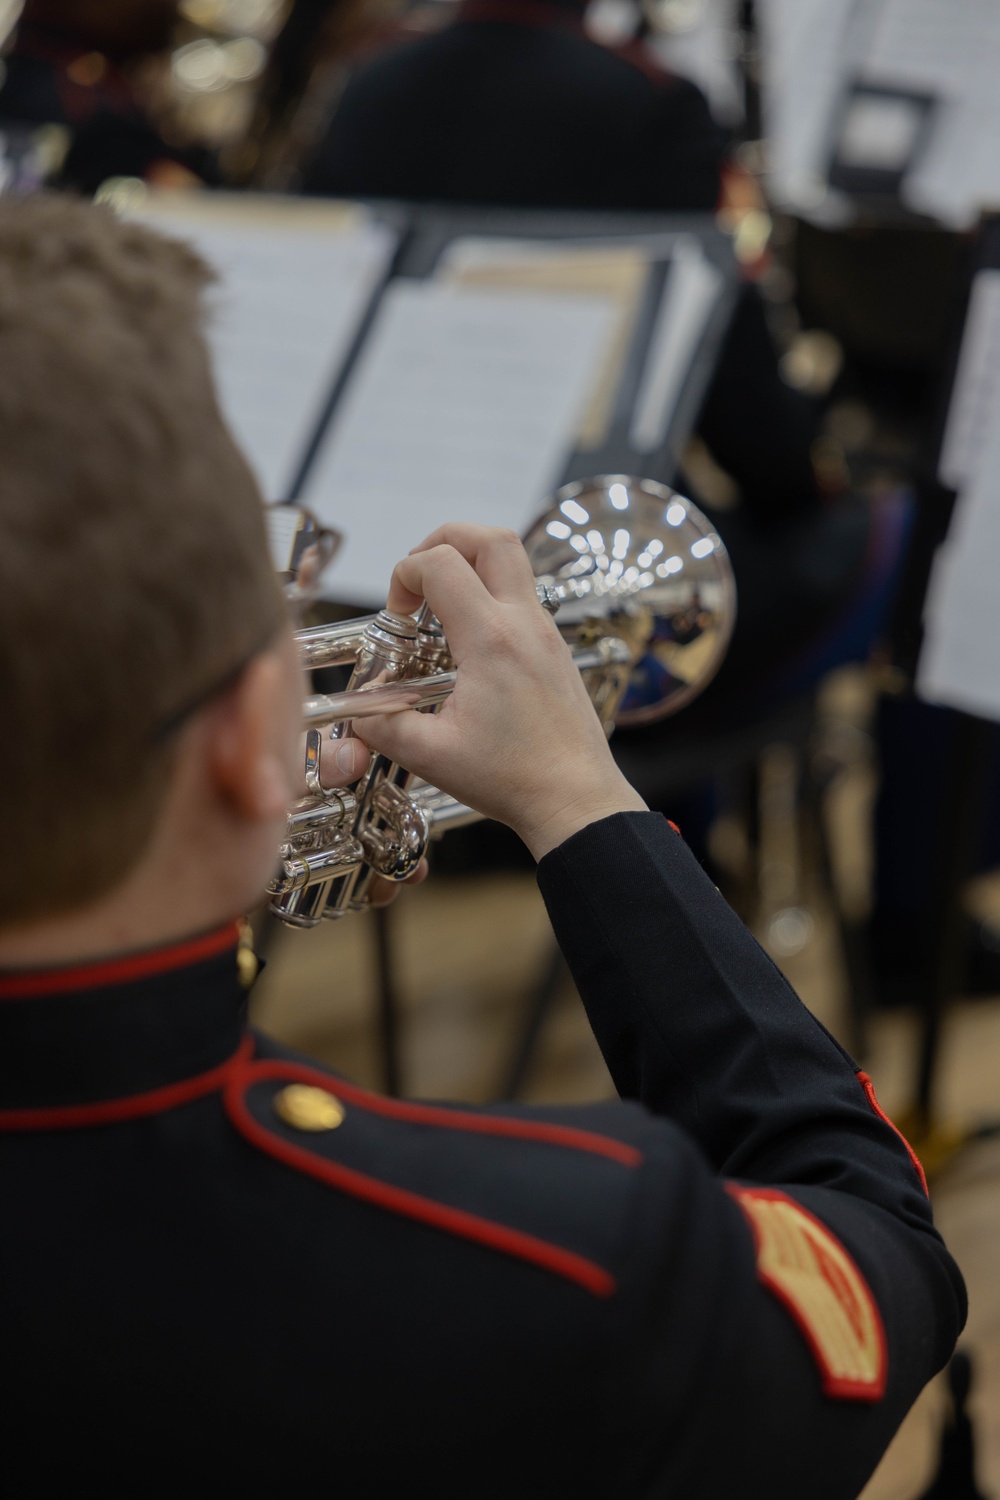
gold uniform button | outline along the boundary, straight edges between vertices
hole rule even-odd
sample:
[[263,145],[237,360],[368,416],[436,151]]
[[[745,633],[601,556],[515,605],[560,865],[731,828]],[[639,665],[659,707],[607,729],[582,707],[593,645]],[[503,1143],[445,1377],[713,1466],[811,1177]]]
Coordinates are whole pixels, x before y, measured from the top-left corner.
[[295,1129],[310,1132],[321,1132],[337,1128],[345,1118],[345,1109],[336,1097],[320,1088],[301,1084],[291,1084],[279,1091],[272,1100],[275,1112],[283,1122]]

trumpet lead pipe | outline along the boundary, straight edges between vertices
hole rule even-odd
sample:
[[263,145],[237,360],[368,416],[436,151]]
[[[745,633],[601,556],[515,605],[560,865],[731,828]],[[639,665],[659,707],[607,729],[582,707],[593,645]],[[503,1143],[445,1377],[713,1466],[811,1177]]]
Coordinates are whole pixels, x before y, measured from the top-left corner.
[[[310,696],[304,702],[304,724],[310,728],[439,704],[451,694],[458,674],[453,670],[422,677],[372,685],[335,694]],[[570,648],[574,663],[581,672],[631,664],[633,654],[625,642],[615,637],[607,637],[592,646]]]
[[352,664],[361,648],[366,628],[377,619],[375,614],[338,623],[322,625],[301,630],[296,632],[296,640],[303,669],[310,670],[323,667]]
[[[295,632],[303,669],[310,670],[318,668],[352,664],[362,644],[366,629],[377,620],[377,614],[373,614],[340,622],[306,628]],[[536,582],[536,592],[540,603],[554,614],[566,591],[547,577]],[[425,617],[428,612],[426,604],[421,612]]]
[[482,819],[482,814],[465,804],[457,801],[448,794],[432,786],[425,785],[415,789],[411,788],[408,795],[427,821],[433,836],[449,830],[466,826]]

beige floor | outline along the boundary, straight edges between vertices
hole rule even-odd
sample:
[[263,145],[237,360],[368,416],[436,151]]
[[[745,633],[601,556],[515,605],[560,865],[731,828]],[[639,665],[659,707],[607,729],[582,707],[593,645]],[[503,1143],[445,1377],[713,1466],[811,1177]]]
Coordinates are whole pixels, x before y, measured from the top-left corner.
[[[405,1091],[411,1095],[477,1101],[495,1098],[528,987],[540,969],[553,939],[532,876],[496,875],[458,880],[433,878],[421,889],[404,892],[393,914],[404,1023]],[[354,917],[305,933],[282,929],[252,999],[255,1023],[367,1085],[378,1087],[372,925],[368,917]],[[1000,1500],[1000,1149],[999,1138],[964,1150],[932,1185],[937,1219],[968,1279],[972,1306],[966,1341],[976,1360],[977,1386],[974,1397],[980,1486],[986,1495]],[[843,971],[832,925],[797,852],[781,790],[789,769],[787,753],[779,749],[765,768],[765,868],[751,921],[807,1002],[834,1031],[845,1031]],[[945,1035],[940,1082],[941,1117],[964,1127],[1000,1114],[1000,997],[955,1005]],[[546,1031],[525,1097],[552,1103],[610,1096],[613,1087],[569,982]],[[916,1500],[929,1481],[945,1397],[937,1383],[924,1393],[864,1494],[864,1500]],[[895,1012],[874,1019],[868,1064],[885,1108],[898,1113],[908,1104],[916,1039],[913,1017]],[[842,888],[859,885],[866,861],[863,812],[872,787],[864,756],[859,755],[837,793],[833,822],[843,836],[839,862]]]

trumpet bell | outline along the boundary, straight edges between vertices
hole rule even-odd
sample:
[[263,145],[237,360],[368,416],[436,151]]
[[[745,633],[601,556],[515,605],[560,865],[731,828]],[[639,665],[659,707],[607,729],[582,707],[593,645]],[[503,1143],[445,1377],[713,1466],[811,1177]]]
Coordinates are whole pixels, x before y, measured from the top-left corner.
[[598,626],[637,643],[636,657],[625,692],[613,715],[617,725],[635,725],[656,721],[676,712],[700,693],[721,665],[736,619],[736,589],[726,549],[703,513],[663,483],[623,475],[603,475],[562,487],[523,539],[535,574],[551,579],[561,602],[557,619],[563,635],[580,643]]

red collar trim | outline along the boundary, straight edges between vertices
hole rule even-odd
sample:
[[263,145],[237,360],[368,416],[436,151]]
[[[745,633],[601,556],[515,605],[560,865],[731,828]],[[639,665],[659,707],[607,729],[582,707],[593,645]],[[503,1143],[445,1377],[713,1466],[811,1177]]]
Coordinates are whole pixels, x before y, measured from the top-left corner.
[[22,1132],[75,1129],[121,1123],[164,1112],[221,1090],[233,1074],[246,1065],[253,1052],[253,1037],[246,1033],[234,1054],[222,1063],[202,1074],[138,1094],[80,1105],[34,1107],[0,1111],[0,1131]]
[[0,999],[26,999],[125,984],[189,966],[218,955],[239,944],[239,927],[235,921],[207,934],[162,948],[81,965],[53,969],[0,972]]

